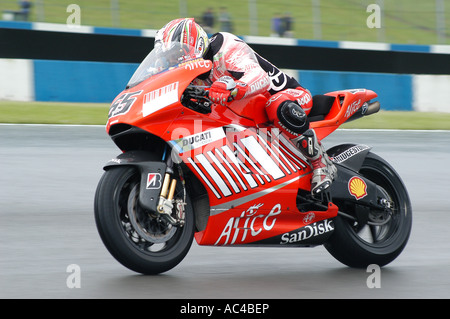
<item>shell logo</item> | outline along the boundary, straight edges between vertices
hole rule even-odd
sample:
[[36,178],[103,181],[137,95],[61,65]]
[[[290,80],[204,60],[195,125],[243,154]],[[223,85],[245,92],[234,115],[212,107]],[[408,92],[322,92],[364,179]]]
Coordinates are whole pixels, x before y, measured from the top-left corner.
[[361,178],[357,177],[353,177],[349,180],[348,187],[349,193],[355,197],[358,200],[366,196],[367,194],[367,186],[366,184]]

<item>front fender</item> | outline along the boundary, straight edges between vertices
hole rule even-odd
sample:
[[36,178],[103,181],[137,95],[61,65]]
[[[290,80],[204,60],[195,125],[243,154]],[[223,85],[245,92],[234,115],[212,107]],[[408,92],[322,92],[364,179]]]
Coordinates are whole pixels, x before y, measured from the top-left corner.
[[104,165],[103,169],[106,170],[115,166],[120,166],[127,165],[140,167],[146,162],[152,162],[160,160],[156,154],[147,151],[135,150],[131,151],[125,152],[110,160]]
[[128,166],[135,167],[140,173],[141,179],[140,183],[139,200],[142,207],[153,212],[156,212],[163,181],[167,168],[166,163],[162,162],[155,154],[145,151],[129,151],[118,156],[110,160],[104,165],[104,169],[108,170],[118,166]]

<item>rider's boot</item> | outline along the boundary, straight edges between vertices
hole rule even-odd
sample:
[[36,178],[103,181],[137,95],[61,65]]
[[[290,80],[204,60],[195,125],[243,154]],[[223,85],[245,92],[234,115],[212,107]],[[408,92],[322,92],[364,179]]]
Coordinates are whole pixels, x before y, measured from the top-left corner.
[[329,187],[332,183],[337,174],[337,169],[336,167],[329,158],[317,137],[313,129],[307,129],[297,141],[297,145],[302,153],[310,162],[313,168],[313,174],[311,184],[311,193],[313,196],[319,194]]

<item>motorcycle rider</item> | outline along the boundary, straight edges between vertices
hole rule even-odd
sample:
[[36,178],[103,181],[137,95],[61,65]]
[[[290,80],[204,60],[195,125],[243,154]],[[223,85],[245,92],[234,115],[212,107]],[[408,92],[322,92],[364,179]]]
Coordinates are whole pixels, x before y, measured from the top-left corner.
[[216,33],[209,39],[205,31],[191,18],[180,18],[170,22],[157,32],[155,39],[155,46],[162,45],[167,48],[173,43],[180,43],[193,47],[195,52],[189,52],[197,57],[201,57],[214,63],[211,71],[195,80],[197,84],[210,85],[209,98],[214,102],[225,106],[233,99],[239,100],[253,95],[262,94],[267,96],[266,112],[269,120],[295,143],[301,152],[310,162],[313,168],[313,174],[311,184],[311,195],[316,195],[329,187],[336,175],[337,169],[329,158],[314,131],[309,126],[308,115],[312,107],[312,97],[310,91],[304,88],[292,77],[283,72],[252,50],[244,41],[232,34],[225,32]]

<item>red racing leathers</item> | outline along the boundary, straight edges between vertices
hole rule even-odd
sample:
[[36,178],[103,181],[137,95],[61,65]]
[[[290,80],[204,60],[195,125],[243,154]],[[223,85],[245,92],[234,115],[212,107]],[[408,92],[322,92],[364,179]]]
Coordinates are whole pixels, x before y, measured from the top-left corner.
[[232,34],[225,32],[221,32],[214,35],[210,40],[210,46],[204,58],[213,61],[213,67],[211,71],[198,80],[196,84],[206,84],[211,85],[210,92],[210,96],[213,101],[226,105],[230,92],[225,77],[232,77],[236,83],[237,93],[234,99],[239,99],[253,95],[260,94],[266,95],[269,99],[266,107],[266,111],[270,120],[291,138],[295,138],[308,129],[309,124],[305,125],[299,131],[294,127],[283,124],[283,118],[280,122],[279,106],[286,101],[293,101],[300,105],[307,116],[312,106],[312,98],[309,91],[301,87],[295,79],[279,69],[252,50],[244,41]]
[[313,130],[309,128],[309,121],[307,117],[312,107],[313,101],[309,91],[301,87],[295,79],[276,67],[253,51],[244,41],[229,33],[223,32],[214,35],[210,41],[210,47],[203,58],[213,61],[213,67],[211,71],[203,76],[200,81],[206,81],[206,85],[210,84],[209,96],[213,102],[225,105],[229,102],[233,92],[235,99],[241,99],[248,96],[259,94],[267,95],[266,112],[270,121],[290,138],[298,147],[301,152],[310,162],[313,168],[313,173],[311,183],[311,194],[317,195],[329,187],[336,175],[337,169],[329,158]]

